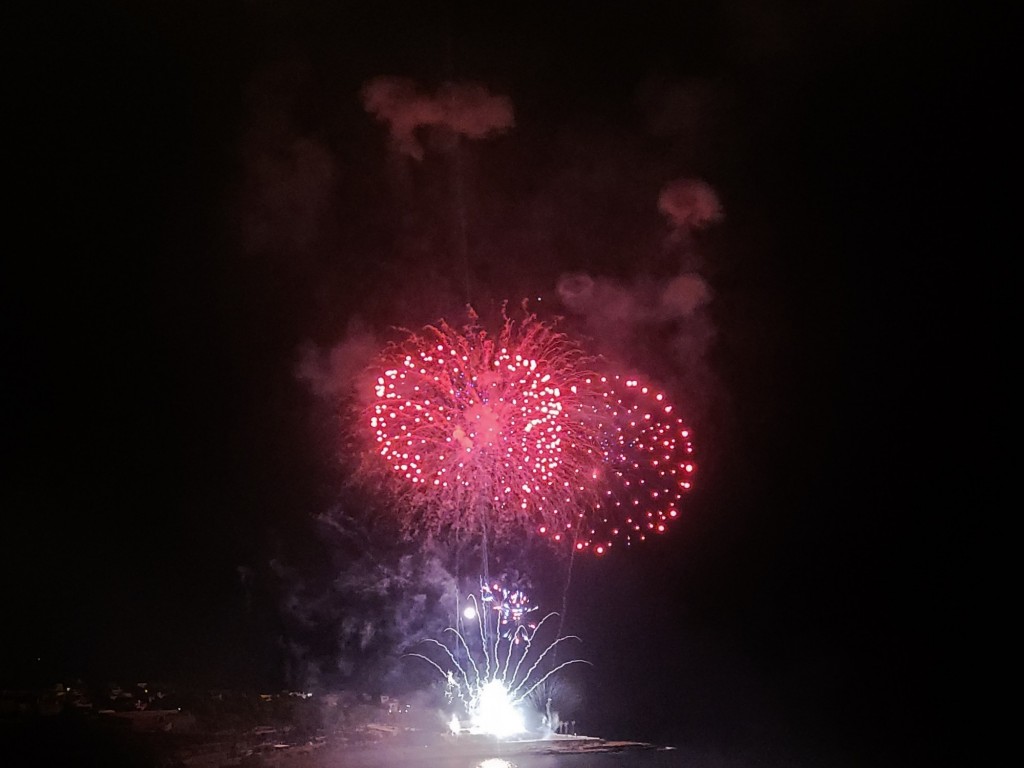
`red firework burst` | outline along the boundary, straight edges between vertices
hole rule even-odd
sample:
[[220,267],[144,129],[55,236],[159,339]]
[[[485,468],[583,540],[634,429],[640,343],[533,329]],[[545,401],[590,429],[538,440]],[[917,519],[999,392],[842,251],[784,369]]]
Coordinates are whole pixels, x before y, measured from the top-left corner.
[[557,540],[566,539],[594,496],[590,476],[602,453],[598,433],[579,416],[593,411],[585,357],[579,347],[530,314],[521,322],[506,321],[496,337],[474,326],[458,330],[443,321],[386,348],[375,365],[378,371],[368,420],[386,485],[400,499],[406,530],[436,532],[444,528],[479,530],[485,524],[496,537],[509,536],[519,531],[545,528]]
[[597,554],[603,554],[618,540],[629,544],[666,531],[668,524],[678,518],[682,498],[691,488],[696,467],[693,457],[694,450],[690,431],[663,393],[637,379],[616,376],[599,378],[599,383],[611,417],[601,435],[603,461],[593,478],[601,499],[594,505],[577,535],[575,546],[578,550],[590,548]]
[[634,379],[600,376],[589,371],[590,358],[565,336],[531,315],[518,323],[507,320],[496,337],[473,325],[459,330],[442,321],[387,347],[375,363],[374,399],[366,416],[376,448],[366,468],[395,496],[403,526],[409,532],[434,534],[446,529],[490,532],[494,537],[509,538],[527,530],[543,534],[556,544],[571,541],[576,548],[602,554],[618,540],[627,544],[661,532],[678,515],[681,496],[689,489],[694,469],[690,434],[663,395]]

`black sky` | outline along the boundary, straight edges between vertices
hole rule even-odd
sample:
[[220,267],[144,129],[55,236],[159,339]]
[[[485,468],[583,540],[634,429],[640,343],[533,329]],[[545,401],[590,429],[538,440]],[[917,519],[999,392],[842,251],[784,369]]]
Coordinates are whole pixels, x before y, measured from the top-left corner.
[[[716,189],[727,215],[698,241],[698,269],[713,290],[714,337],[703,359],[717,384],[701,416],[710,460],[686,520],[664,541],[585,568],[575,609],[599,670],[594,720],[642,736],[785,747],[896,766],[939,751],[935,702],[941,696],[958,504],[947,493],[933,401],[943,386],[933,358],[957,336],[944,295],[957,284],[961,255],[955,227],[974,193],[961,183],[971,113],[958,107],[984,39],[954,14],[912,3],[750,3],[643,3],[608,11],[585,5],[424,9],[322,2],[108,4],[88,11],[32,12],[10,76],[17,109],[9,115],[9,239],[4,282],[4,625],[0,671],[11,680],[151,676],[239,684],[280,682],[283,627],[267,564],[324,556],[312,519],[336,502],[337,480],[326,410],[293,375],[304,343],[330,347],[346,338],[353,317],[372,329],[421,321],[459,304],[463,273],[451,255],[450,170],[439,150],[418,163],[389,154],[386,129],[363,110],[359,88],[379,74],[412,78],[429,90],[448,79],[480,83],[515,103],[516,127],[468,147],[470,274],[478,301],[537,294],[554,303],[558,275],[580,270],[628,285],[640,272],[656,280],[669,270],[656,194],[674,177],[701,177]],[[325,178],[301,164],[304,151],[331,166]],[[248,592],[238,566],[258,575]],[[663,360],[661,375],[686,379]]]

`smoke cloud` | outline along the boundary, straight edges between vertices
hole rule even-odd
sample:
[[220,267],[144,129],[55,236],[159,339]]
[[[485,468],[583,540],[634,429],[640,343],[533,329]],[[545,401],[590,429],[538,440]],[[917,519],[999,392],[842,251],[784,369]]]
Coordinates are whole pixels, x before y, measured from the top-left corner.
[[331,545],[329,560],[314,565],[310,560],[299,565],[274,560],[268,565],[276,584],[283,625],[282,643],[290,683],[301,688],[337,688],[408,690],[434,682],[434,672],[429,666],[400,656],[427,638],[440,638],[444,627],[452,625],[458,604],[456,580],[430,548],[404,544],[355,524],[351,516],[336,509],[318,517],[322,538]]
[[659,196],[658,205],[659,209],[666,217],[670,225],[677,234],[687,233],[704,228],[722,220],[724,216],[717,194],[707,183],[699,179],[678,179],[665,186]]
[[575,313],[586,318],[593,331],[603,338],[632,334],[634,326],[655,322],[666,322],[691,316],[711,300],[711,289],[697,273],[680,274],[664,282],[656,282],[649,278],[638,280],[635,284],[627,285],[609,278],[595,278],[583,273],[573,273],[560,277],[556,289],[564,305]]
[[600,353],[622,365],[644,371],[647,375],[676,390],[686,403],[685,411],[695,418],[715,396],[714,376],[706,360],[706,355],[717,334],[709,309],[714,292],[696,268],[702,260],[691,233],[721,220],[723,213],[717,194],[705,181],[683,177],[664,186],[658,198],[658,208],[666,216],[670,229],[669,244],[679,266],[675,274],[663,275],[640,273],[628,280],[579,272],[564,274],[557,280],[556,291],[563,305],[578,319]]
[[[609,278],[595,277],[581,272],[562,275],[557,284],[557,292],[564,305],[576,314],[585,318],[593,331],[603,338],[628,336],[640,325],[669,322],[691,316],[711,301],[712,292],[705,280],[696,271],[684,271],[672,277],[657,279],[641,275],[630,285]],[[721,220],[724,216],[716,192],[706,182],[696,179],[678,179],[666,185],[658,197],[658,208],[667,218],[673,235],[703,228]],[[686,263],[696,263],[693,244],[688,238],[681,246]]]
[[470,83],[444,83],[434,95],[422,92],[413,80],[399,77],[384,76],[375,78],[364,85],[362,92],[364,108],[380,121],[387,123],[393,144],[398,152],[418,160],[423,159],[424,149],[416,135],[420,128],[445,128],[458,135],[473,139],[480,139],[506,130],[514,126],[514,114],[512,102],[508,97],[492,94],[482,85]]
[[678,275],[667,283],[662,290],[660,298],[660,309],[662,319],[668,319],[692,316],[697,310],[711,301],[711,291],[708,285],[699,275],[691,273]]
[[366,369],[372,357],[379,349],[379,342],[375,334],[358,316],[350,321],[345,335],[341,341],[329,348],[320,347],[308,341],[299,348],[299,359],[295,371],[296,378],[305,383],[313,394],[320,398],[334,400],[347,397],[359,389]]
[[582,324],[585,334],[592,339],[591,347],[600,354],[665,386],[670,386],[683,400],[688,417],[695,420],[713,398],[716,387],[705,356],[716,336],[714,326],[707,308],[712,299],[711,289],[701,276],[695,273],[685,273],[663,280],[643,276],[628,283],[609,278],[576,273],[561,277],[556,289],[563,303]]

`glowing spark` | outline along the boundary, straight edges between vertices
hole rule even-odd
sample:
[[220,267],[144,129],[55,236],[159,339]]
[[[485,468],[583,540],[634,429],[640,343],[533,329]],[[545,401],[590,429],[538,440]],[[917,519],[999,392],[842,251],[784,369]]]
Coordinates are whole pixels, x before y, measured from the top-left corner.
[[517,630],[524,625],[531,629],[535,628],[536,624],[527,623],[528,616],[539,608],[533,604],[525,592],[517,587],[510,587],[496,581],[489,584],[481,583],[481,600],[491,608],[496,614],[499,634],[504,638],[518,642]]

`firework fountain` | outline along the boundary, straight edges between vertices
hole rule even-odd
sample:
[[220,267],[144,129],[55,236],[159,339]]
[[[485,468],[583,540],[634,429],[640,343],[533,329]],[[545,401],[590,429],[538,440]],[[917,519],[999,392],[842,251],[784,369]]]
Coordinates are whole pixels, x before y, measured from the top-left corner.
[[[529,729],[524,704],[557,672],[572,664],[590,664],[582,659],[574,658],[558,662],[554,652],[563,642],[580,641],[577,636],[556,636],[545,644],[539,638],[549,621],[559,615],[551,612],[535,624],[526,623],[524,616],[537,609],[521,590],[510,591],[497,584],[491,585],[481,582],[480,601],[471,593],[464,617],[477,627],[476,633],[450,628],[446,631],[454,640],[453,648],[433,638],[422,641],[432,653],[410,652],[407,656],[425,661],[437,670],[445,682],[446,701],[460,708],[462,716],[454,712],[448,724],[454,734],[464,732],[507,738],[525,734]],[[507,627],[506,631],[490,631],[490,613],[495,613],[498,624]]]

